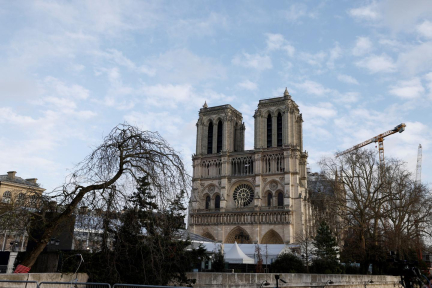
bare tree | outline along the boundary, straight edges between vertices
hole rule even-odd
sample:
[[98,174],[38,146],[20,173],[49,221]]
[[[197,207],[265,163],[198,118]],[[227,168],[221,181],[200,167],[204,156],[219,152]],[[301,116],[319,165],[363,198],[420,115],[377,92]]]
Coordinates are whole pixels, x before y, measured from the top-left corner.
[[399,255],[405,255],[408,253],[407,249],[412,249],[419,250],[422,242],[422,237],[431,235],[429,229],[432,212],[432,200],[430,192],[426,186],[416,182],[412,174],[406,169],[405,164],[399,160],[391,160],[391,169],[386,170],[386,187],[388,190],[389,200],[383,208],[383,212],[385,215],[382,220],[382,225],[387,246],[390,250],[397,251]]
[[[72,215],[82,201],[89,203],[96,202],[100,199],[108,199],[111,189],[106,189],[115,184],[117,188],[115,198],[124,200],[129,187],[134,187],[138,178],[147,176],[154,192],[158,197],[160,205],[182,190],[188,191],[189,179],[180,156],[157,132],[142,131],[126,123],[117,126],[105,137],[104,142],[100,145],[80,163],[76,166],[75,170],[67,179],[65,184],[48,195],[58,202],[60,209],[54,218],[46,222],[44,232],[34,249],[28,253],[21,265],[31,268],[38,256],[44,249],[53,234],[62,222]],[[113,202],[109,204],[112,208]]]
[[295,240],[300,246],[301,248],[301,255],[303,260],[304,260],[306,268],[306,272],[309,273],[309,268],[311,261],[311,255],[315,254],[314,253],[315,247],[313,244],[314,242],[314,238],[308,231],[308,229],[306,229],[304,234],[302,233],[296,235]]
[[348,239],[354,254],[361,263],[363,272],[369,264],[381,256],[383,249],[389,249],[384,240],[397,246],[396,250],[400,250],[403,246],[412,247],[409,242],[401,241],[408,236],[417,239],[426,233],[427,221],[430,216],[430,197],[426,188],[420,185],[416,186],[412,176],[407,170],[402,160],[387,159],[385,167],[380,164],[375,151],[367,150],[357,150],[335,159],[329,158],[323,159],[320,163],[323,171],[328,179],[337,179],[334,181],[335,201],[331,208],[332,212],[340,216],[345,224],[345,230],[351,235]]

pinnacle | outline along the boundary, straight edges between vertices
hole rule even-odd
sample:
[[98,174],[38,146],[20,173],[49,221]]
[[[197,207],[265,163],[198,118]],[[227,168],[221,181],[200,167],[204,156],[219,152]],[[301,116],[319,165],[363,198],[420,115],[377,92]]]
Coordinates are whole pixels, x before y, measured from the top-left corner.
[[203,108],[208,108],[208,106],[206,102],[206,100],[203,106]]
[[284,92],[284,96],[289,96],[289,91],[288,93],[287,86]]

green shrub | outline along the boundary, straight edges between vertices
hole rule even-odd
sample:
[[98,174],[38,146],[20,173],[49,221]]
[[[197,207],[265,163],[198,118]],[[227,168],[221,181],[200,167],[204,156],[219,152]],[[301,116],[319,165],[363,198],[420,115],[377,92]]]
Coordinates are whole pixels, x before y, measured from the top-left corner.
[[291,253],[285,253],[280,255],[279,255],[276,260],[272,263],[270,268],[273,274],[274,273],[303,273],[305,272],[305,268],[301,259],[297,256]]

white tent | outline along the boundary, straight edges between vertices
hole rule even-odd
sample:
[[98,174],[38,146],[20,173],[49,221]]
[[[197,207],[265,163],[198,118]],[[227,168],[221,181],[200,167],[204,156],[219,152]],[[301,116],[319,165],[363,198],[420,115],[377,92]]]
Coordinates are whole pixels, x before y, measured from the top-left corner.
[[247,256],[240,248],[237,244],[236,241],[233,246],[225,255],[225,261],[229,263],[233,263],[250,264],[254,264],[254,259]]

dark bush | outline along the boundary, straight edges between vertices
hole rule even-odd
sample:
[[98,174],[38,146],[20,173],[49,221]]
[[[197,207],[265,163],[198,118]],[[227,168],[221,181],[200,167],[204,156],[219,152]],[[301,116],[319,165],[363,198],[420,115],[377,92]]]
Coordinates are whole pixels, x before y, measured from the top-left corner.
[[310,271],[311,273],[324,274],[340,274],[344,271],[343,266],[336,261],[329,259],[324,259],[317,258],[312,261],[312,266],[311,264]]
[[305,272],[305,268],[301,259],[295,255],[290,253],[286,253],[279,255],[276,260],[272,263],[270,268],[272,273],[303,273]]

